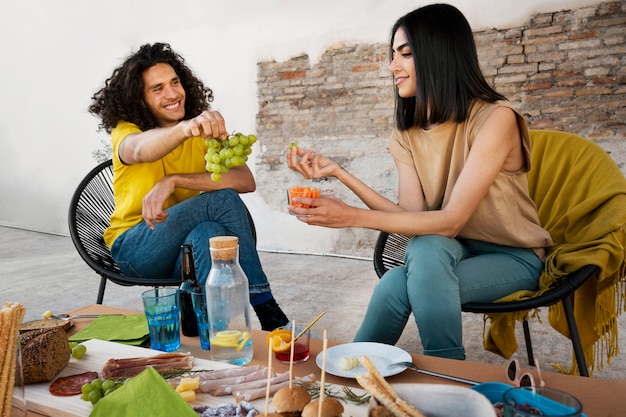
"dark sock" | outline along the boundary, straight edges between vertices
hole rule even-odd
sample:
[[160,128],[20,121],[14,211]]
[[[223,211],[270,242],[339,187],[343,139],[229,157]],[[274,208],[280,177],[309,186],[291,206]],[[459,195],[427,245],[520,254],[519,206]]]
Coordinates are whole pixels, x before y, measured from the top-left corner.
[[289,321],[289,320],[276,302],[273,296],[272,298],[262,303],[253,306],[254,309],[261,324],[263,330],[271,331],[279,327],[285,326]]

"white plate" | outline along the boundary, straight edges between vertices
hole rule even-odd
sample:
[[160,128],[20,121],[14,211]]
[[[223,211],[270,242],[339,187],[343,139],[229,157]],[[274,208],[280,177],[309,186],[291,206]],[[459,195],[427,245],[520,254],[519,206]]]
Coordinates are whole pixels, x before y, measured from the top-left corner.
[[[495,408],[485,396],[469,388],[465,387],[443,384],[417,384],[408,383],[404,384],[392,384],[392,388],[400,397],[408,402],[424,414],[430,417],[496,417]],[[378,404],[375,399],[370,402],[368,411]]]
[[[407,352],[395,346],[373,342],[357,342],[339,345],[326,349],[326,372],[339,377],[354,378],[358,374],[363,374],[367,372],[365,368],[361,365],[355,368],[348,370],[344,370],[339,367],[339,363],[342,357],[347,356],[353,356],[360,360],[361,356],[366,355],[372,362],[380,373],[386,377],[402,372],[406,368],[402,367],[394,367],[391,371],[387,369],[388,365],[395,362],[412,361],[411,355]],[[323,354],[319,353],[316,358],[316,363],[321,370],[322,368]]]

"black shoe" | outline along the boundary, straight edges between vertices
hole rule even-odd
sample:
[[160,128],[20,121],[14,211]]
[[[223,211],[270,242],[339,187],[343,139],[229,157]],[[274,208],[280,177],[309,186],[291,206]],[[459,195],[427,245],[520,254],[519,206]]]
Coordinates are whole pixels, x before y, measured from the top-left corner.
[[288,324],[289,320],[274,299],[272,299],[253,307],[261,324],[262,330],[271,331]]

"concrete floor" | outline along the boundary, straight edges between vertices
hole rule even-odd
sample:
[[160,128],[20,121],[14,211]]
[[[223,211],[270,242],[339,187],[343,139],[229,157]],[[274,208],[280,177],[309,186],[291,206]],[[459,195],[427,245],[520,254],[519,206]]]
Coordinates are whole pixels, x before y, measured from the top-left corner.
[[[289,317],[305,324],[322,311],[326,311],[325,316],[313,327],[313,333],[320,335],[325,328],[330,340],[350,342],[362,319],[372,290],[378,280],[370,260],[324,256],[272,253],[261,250],[260,255],[276,299]],[[20,302],[27,308],[26,320],[38,319],[47,309],[57,313],[64,313],[84,305],[95,303],[100,277],[80,258],[69,237],[34,232],[0,226],[0,302],[9,301]],[[569,340],[559,334],[546,324],[534,319],[530,323],[535,354],[545,372],[550,372],[550,363],[570,364],[571,345]],[[482,349],[483,316],[474,314],[464,314],[464,336],[467,358],[474,361],[506,365],[506,360]],[[103,304],[138,310],[142,309],[140,294],[146,287],[127,287],[108,283]],[[594,373],[594,377],[606,379],[626,378],[626,353],[612,360],[611,364]],[[421,353],[421,346],[414,321],[410,320],[398,346],[410,352]],[[526,367],[525,348],[520,324],[517,329],[519,348],[516,355]],[[626,314],[620,317],[620,346],[626,350]],[[547,308],[540,315],[547,323]],[[255,316],[253,326],[260,328]]]

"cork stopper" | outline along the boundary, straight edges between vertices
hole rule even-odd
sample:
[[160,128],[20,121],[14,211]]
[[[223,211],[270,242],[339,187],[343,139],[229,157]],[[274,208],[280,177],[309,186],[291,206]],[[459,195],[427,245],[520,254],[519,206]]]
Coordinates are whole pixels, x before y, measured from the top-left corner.
[[238,244],[238,238],[235,236],[218,236],[209,239],[210,244],[211,252],[213,259],[220,260],[224,260],[233,259],[237,256]]

